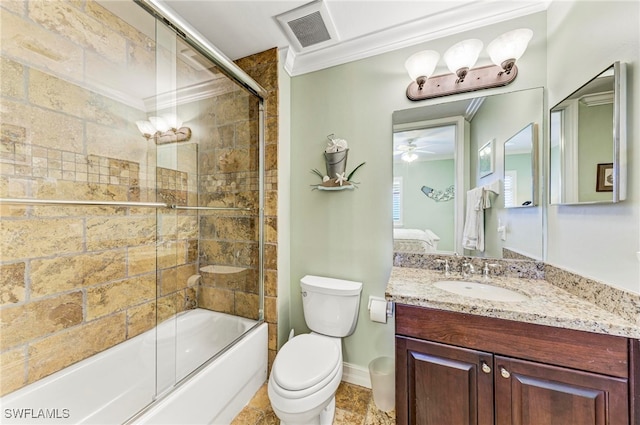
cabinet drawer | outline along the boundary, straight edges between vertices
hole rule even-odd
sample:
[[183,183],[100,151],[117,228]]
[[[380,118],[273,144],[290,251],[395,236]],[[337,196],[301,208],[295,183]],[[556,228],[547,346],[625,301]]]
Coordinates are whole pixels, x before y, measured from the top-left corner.
[[490,352],[523,359],[553,364],[596,373],[623,378],[629,378],[629,343],[627,338],[545,326],[435,309],[396,304],[396,334]]

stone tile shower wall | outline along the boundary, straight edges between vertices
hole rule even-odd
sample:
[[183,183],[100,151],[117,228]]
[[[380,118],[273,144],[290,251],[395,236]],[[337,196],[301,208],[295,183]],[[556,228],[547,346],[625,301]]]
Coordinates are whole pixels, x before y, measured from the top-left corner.
[[267,91],[264,107],[265,172],[264,190],[265,196],[264,217],[264,318],[269,328],[268,350],[269,356],[269,366],[274,361],[277,350],[277,323],[278,319],[277,300],[277,284],[278,280],[277,259],[278,251],[277,244],[278,162],[278,127],[279,123],[278,90],[278,52],[275,48],[238,60],[237,64],[243,69]]
[[[258,223],[259,194],[258,107],[258,100],[243,90],[237,89],[217,96],[207,107],[200,108],[201,113],[208,117],[209,130],[213,136],[199,144],[199,188],[201,205],[209,207],[228,207],[249,208],[250,211],[200,211],[200,271],[203,277],[198,297],[199,305],[208,309],[255,319],[259,319],[259,262]],[[216,269],[206,266],[223,266]]]
[[[202,279],[198,297],[199,306],[254,319],[258,317],[259,300],[258,287],[258,218],[255,213],[200,214],[200,271]],[[258,195],[258,104],[243,92],[219,96],[211,115],[216,118],[212,121],[213,143],[200,147],[200,205],[248,207],[257,210],[259,202]],[[238,60],[237,64],[268,91],[264,106],[265,130],[265,162],[264,283],[264,318],[269,327],[269,356],[271,365],[277,349],[277,157],[278,131],[278,56],[277,49],[270,50]],[[207,268],[208,265],[226,266],[218,268]]]
[[[97,75],[126,76],[155,76],[154,41],[91,1],[2,1],[0,5],[1,43],[0,196],[20,198],[119,201],[161,201],[169,198],[181,203],[197,193],[197,185],[184,185],[190,180],[180,171],[156,169],[155,145],[140,136],[134,121],[147,118],[143,111],[85,87]],[[187,307],[195,307],[196,289],[186,286],[187,277],[196,273],[198,220],[196,213],[144,208],[32,206],[2,206],[0,226],[0,394],[6,394],[143,332],[161,320]]]

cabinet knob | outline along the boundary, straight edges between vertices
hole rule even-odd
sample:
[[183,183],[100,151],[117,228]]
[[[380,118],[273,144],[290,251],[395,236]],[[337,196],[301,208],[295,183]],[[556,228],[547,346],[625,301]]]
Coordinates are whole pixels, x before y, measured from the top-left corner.
[[510,374],[508,370],[507,370],[503,367],[500,368],[500,373],[502,377],[507,379],[510,378]]
[[483,372],[487,374],[491,373],[491,368],[486,362],[482,361],[481,364],[481,368]]

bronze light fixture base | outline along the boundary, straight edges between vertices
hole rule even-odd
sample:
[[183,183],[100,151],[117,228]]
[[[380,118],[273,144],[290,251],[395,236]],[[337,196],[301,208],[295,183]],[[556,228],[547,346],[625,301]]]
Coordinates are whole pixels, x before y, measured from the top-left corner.
[[421,87],[414,81],[407,88],[406,92],[407,98],[413,101],[417,101],[490,88],[505,86],[511,83],[517,77],[518,69],[514,63],[507,71],[500,66],[494,65],[476,68],[468,70],[461,80],[457,74],[446,74],[428,78],[423,83]]
[[171,129],[167,131],[163,132],[159,131],[152,135],[147,133],[142,135],[147,139],[153,139],[156,145],[159,145],[171,143],[176,143],[188,141],[191,137],[192,133],[191,129],[188,127],[182,127],[178,129]]

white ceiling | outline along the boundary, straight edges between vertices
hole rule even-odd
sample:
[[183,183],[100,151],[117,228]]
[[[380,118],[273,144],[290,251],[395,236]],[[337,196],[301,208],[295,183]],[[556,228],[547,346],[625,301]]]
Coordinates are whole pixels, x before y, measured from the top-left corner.
[[171,8],[228,57],[233,60],[275,47],[288,49],[285,68],[290,75],[299,75],[424,42],[464,31],[545,10],[551,0],[330,0],[324,0],[339,37],[339,42],[319,49],[299,50],[291,44],[275,17],[310,2],[306,0],[163,0],[163,4]]
[[445,125],[443,126],[424,128],[395,132],[393,134],[394,158],[394,162],[402,162],[401,156],[405,152],[410,151],[418,154],[418,161],[423,161],[449,159],[454,159],[455,135],[456,128],[455,125]]

